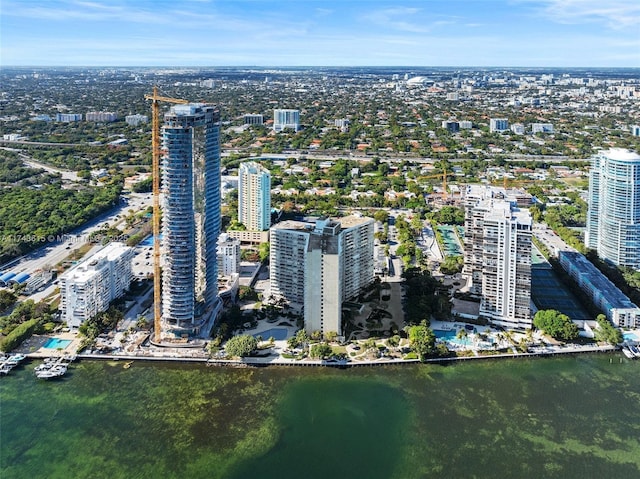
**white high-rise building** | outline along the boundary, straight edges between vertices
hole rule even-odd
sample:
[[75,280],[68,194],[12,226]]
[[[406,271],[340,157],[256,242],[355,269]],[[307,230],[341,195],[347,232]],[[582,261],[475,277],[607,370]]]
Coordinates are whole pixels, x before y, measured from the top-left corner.
[[494,118],[490,119],[490,133],[507,131],[509,128],[509,123],[507,119],[503,118]]
[[299,110],[291,109],[274,109],[274,117],[273,130],[276,132],[280,132],[286,129],[291,129],[296,132],[299,130],[300,125]]
[[334,219],[319,219],[315,224],[295,221],[288,221],[275,225],[270,231],[271,241],[271,292],[272,296],[284,299],[298,307],[304,306],[305,329],[310,333],[319,331],[325,334],[331,331],[342,334],[342,303],[357,296],[366,287],[372,283],[374,278],[373,239],[373,219],[355,216]]
[[77,328],[87,320],[108,309],[110,302],[121,296],[129,287],[133,277],[131,262],[134,255],[134,250],[122,243],[113,242],[89,258],[71,268],[60,277],[60,289],[61,297],[60,308],[62,312],[62,318],[70,328]]
[[270,172],[259,163],[251,161],[251,162],[240,163],[238,179],[238,219],[249,231],[263,231],[268,230],[271,225],[271,206],[270,193],[271,181]]
[[532,324],[530,307],[531,287],[531,247],[532,221],[528,210],[520,210],[514,201],[496,195],[496,190],[488,188],[483,191],[471,188],[467,191],[466,204],[465,237],[465,273],[471,277],[473,291],[481,295],[480,315],[487,318],[494,324],[509,328],[522,329],[530,328]]
[[634,152],[618,148],[613,148],[593,156],[590,173],[589,196],[589,206],[585,242],[588,247],[597,251],[600,257],[614,264],[640,269],[640,155]]
[[240,240],[234,238],[230,238],[226,233],[222,233],[218,239],[217,254],[218,272],[219,276],[230,276],[235,273],[239,273],[240,269],[240,261],[241,257],[240,246]]

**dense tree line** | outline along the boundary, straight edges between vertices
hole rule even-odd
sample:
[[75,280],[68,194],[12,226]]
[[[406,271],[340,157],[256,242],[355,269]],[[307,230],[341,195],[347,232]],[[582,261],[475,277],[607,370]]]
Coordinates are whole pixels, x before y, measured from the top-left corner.
[[53,323],[52,310],[49,304],[45,302],[36,303],[32,300],[28,300],[16,305],[10,315],[4,316],[0,316],[0,331],[2,335],[0,342],[0,350],[5,351],[9,351],[20,345],[24,339],[28,338],[32,333],[44,332],[53,329]]
[[597,320],[598,327],[595,331],[595,339],[600,342],[605,342],[615,346],[623,342],[624,337],[621,331],[613,326],[607,319],[605,315],[602,314],[597,316],[596,320]]
[[0,190],[0,259],[4,261],[24,253],[44,243],[48,236],[61,234],[79,226],[103,212],[117,205],[121,189],[121,185],[111,185],[95,188],[85,188],[76,191],[62,188],[60,184],[51,184],[39,190],[21,187]]
[[94,341],[102,332],[115,328],[118,322],[124,318],[124,312],[118,307],[112,304],[108,310],[100,313],[86,321],[79,327],[79,331],[85,338],[84,345]]
[[26,178],[38,175],[44,171],[40,169],[35,169],[24,166],[23,163],[14,152],[0,151],[0,184],[6,183],[7,184],[12,184]]

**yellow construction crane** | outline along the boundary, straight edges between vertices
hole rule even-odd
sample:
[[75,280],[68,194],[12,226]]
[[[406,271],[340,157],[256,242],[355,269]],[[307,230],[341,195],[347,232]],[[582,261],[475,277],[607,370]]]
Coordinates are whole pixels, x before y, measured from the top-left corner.
[[516,179],[508,178],[507,176],[503,176],[503,187],[506,191],[509,185],[510,187],[523,186],[531,184],[536,182],[538,180],[530,179]]
[[164,102],[176,104],[188,104],[188,100],[166,97],[158,95],[158,87],[154,86],[152,95],[145,95],[145,99],[152,101],[152,166],[153,220],[154,254],[154,338],[156,343],[161,343],[161,295],[160,250],[160,203],[159,199],[160,191],[160,161],[161,153],[159,109],[159,102]]
[[442,187],[443,191],[442,196],[443,201],[446,201],[447,195],[447,178],[448,174],[446,170],[444,168],[443,173],[435,175],[425,176],[421,176],[420,179],[442,178]]

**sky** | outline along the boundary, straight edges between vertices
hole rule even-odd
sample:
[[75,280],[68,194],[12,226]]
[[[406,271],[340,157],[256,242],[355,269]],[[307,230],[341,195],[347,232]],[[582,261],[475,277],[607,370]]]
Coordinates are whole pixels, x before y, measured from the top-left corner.
[[0,0],[0,66],[385,66],[520,66],[543,67],[640,67],[640,0],[251,0]]

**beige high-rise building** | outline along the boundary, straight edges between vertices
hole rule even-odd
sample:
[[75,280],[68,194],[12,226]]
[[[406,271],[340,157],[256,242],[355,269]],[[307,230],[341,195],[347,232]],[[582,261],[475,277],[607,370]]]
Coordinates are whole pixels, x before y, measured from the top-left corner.
[[264,231],[269,229],[271,221],[271,212],[270,189],[271,185],[270,172],[259,163],[250,161],[241,163],[239,168],[238,191],[238,220],[250,231]]
[[342,305],[344,301],[356,297],[364,288],[372,283],[374,278],[373,241],[373,219],[355,216],[336,219],[320,219],[314,224],[305,222],[287,221],[276,225],[270,230],[271,244],[271,295],[289,301],[296,308],[304,307],[305,328],[309,333],[319,331],[325,334],[331,331],[342,334]]

